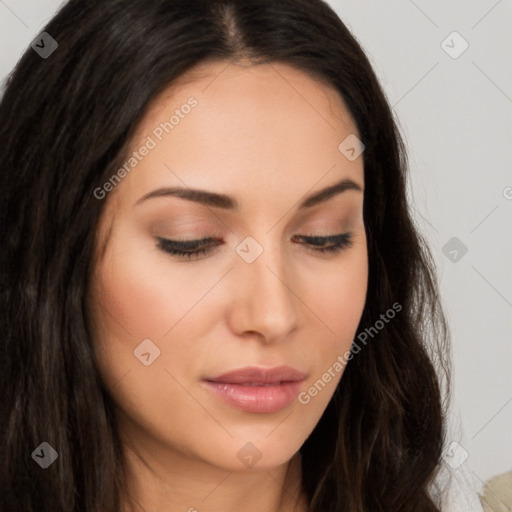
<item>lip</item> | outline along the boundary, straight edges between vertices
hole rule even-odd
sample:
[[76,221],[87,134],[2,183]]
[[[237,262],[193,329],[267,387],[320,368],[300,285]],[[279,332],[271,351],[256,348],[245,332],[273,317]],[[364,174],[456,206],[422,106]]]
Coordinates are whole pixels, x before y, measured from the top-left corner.
[[209,390],[229,404],[246,412],[259,413],[271,413],[276,412],[288,406],[297,398],[302,384],[306,377],[305,374],[289,366],[280,366],[272,368],[247,367],[228,372],[216,377],[205,379],[204,384]]

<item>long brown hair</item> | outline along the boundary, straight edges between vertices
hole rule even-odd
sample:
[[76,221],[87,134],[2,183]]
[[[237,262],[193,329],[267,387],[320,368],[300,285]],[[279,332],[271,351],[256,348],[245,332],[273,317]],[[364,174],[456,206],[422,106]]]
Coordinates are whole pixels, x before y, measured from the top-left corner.
[[[433,260],[426,243],[415,226],[406,197],[407,158],[404,144],[385,96],[363,50],[333,10],[323,0],[73,0],[64,5],[44,29],[59,45],[46,59],[29,47],[7,80],[0,108],[0,227],[2,238],[1,267],[0,448],[0,499],[2,510],[30,512],[115,512],[123,486],[122,456],[112,401],[98,373],[84,305],[94,249],[94,233],[105,203],[92,194],[123,163],[130,139],[150,102],[184,72],[205,60],[235,60],[248,57],[252,62],[284,62],[326,81],[338,90],[354,118],[365,149],[363,154],[365,183],[364,219],[368,242],[369,274],[368,293],[358,331],[370,328],[395,302],[403,308],[361,347],[360,353],[351,360],[332,399],[314,431],[301,447],[303,484],[311,512],[415,511],[422,512],[439,510],[428,490],[439,466],[444,436],[445,392],[449,387],[448,329],[440,304]],[[30,455],[44,440],[58,452],[59,460],[43,471]]]

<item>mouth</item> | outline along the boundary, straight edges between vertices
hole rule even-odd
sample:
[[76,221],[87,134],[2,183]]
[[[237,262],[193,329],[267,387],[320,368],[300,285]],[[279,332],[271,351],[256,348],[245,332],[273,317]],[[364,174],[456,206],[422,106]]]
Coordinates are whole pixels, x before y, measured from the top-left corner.
[[281,366],[269,369],[254,367],[248,367],[226,373],[217,377],[205,379],[203,382],[204,386],[225,402],[234,407],[250,413],[271,413],[279,411],[292,404],[298,396],[301,386],[307,376],[293,368],[286,366]]

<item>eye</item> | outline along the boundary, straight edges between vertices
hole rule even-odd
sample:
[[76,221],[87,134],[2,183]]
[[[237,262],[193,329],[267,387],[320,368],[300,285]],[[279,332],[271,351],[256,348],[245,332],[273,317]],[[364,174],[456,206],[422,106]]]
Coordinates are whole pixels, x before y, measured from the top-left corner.
[[196,240],[171,240],[158,237],[158,248],[177,257],[189,259],[196,258],[201,255],[209,253],[213,247],[221,244],[222,240],[215,239],[210,237],[206,237]]
[[292,238],[296,240],[304,240],[311,246],[310,249],[315,252],[326,253],[337,253],[353,245],[353,234],[348,232],[340,234],[327,236],[305,235],[296,235]]
[[[214,247],[223,244],[222,240],[209,237],[205,237],[197,240],[171,240],[158,237],[158,248],[176,257],[190,260],[195,259],[202,255],[210,253]],[[305,235],[296,235],[292,238],[296,241],[303,241],[310,246],[309,250],[318,253],[328,253],[335,254],[353,245],[352,237],[353,233],[343,233],[341,234],[327,236]]]

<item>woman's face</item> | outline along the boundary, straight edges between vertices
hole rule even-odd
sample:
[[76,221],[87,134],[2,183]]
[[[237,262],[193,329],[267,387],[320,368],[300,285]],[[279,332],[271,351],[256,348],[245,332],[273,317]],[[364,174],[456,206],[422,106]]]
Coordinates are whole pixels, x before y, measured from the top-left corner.
[[[98,250],[89,290],[89,315],[103,379],[116,404],[121,435],[138,454],[154,464],[172,467],[197,462],[231,471],[276,467],[288,461],[299,449],[318,422],[343,374],[345,355],[354,339],[366,298],[368,269],[366,237],[363,220],[363,156],[357,158],[356,127],[339,95],[328,86],[287,65],[272,63],[252,67],[219,62],[203,64],[156,99],[139,124],[125,169],[94,194],[107,202],[98,230]],[[196,240],[204,238],[213,239],[198,245],[203,251],[190,257],[171,253],[165,249],[194,250],[192,244],[180,246],[158,240]],[[344,181],[351,180],[353,185],[320,195],[320,191]],[[249,367],[256,371],[221,378],[224,374]],[[337,237],[331,240],[306,239],[301,236]],[[284,366],[289,368],[269,374],[264,371]],[[321,252],[317,249],[337,247],[341,250]]]

